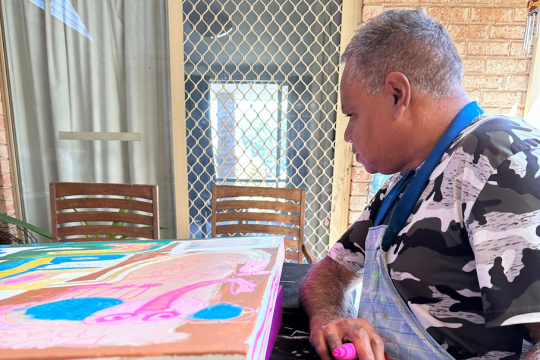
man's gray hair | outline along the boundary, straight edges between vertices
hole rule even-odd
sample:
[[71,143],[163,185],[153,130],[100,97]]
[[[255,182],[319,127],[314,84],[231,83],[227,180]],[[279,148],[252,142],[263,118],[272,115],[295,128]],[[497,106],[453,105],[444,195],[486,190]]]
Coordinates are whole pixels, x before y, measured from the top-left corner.
[[418,91],[437,98],[443,98],[453,94],[461,85],[463,69],[463,65],[457,50],[446,29],[439,23],[426,14],[421,8],[416,10],[389,10],[365,22],[356,31],[341,58],[343,65],[350,59],[354,62],[350,77],[346,81],[356,80],[360,82],[368,94],[376,93],[384,84],[387,75],[392,72],[399,72],[404,74],[408,79],[411,85]]

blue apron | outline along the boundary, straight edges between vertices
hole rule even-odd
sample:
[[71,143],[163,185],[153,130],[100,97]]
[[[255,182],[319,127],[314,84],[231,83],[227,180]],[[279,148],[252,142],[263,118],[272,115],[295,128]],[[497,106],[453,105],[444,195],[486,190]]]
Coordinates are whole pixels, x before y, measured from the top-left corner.
[[[395,360],[424,359],[428,360],[439,359],[454,359],[427,332],[405,303],[395,288],[388,272],[388,265],[386,261],[386,253],[403,227],[426,186],[433,171],[439,163],[446,150],[460,133],[476,118],[484,113],[476,102],[471,102],[463,108],[453,121],[434,148],[425,162],[417,172],[410,170],[402,178],[391,190],[384,199],[375,222],[375,226],[370,229],[366,239],[365,262],[361,299],[358,317],[363,318],[370,323],[381,336],[385,345],[385,352],[390,358]],[[381,225],[390,209],[397,203],[388,225]]]

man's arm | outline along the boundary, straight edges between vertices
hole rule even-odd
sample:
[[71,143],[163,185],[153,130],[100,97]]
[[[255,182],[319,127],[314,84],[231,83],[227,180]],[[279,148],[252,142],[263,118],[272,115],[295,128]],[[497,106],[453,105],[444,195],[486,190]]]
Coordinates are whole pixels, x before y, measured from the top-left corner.
[[310,324],[319,323],[346,317],[346,294],[356,286],[361,281],[360,277],[345,268],[329,257],[325,257],[322,261],[312,268],[306,277],[300,289],[299,298],[300,302],[310,319]]
[[327,256],[309,272],[300,289],[299,299],[310,319],[310,342],[315,348],[322,360],[332,360],[331,352],[345,341],[354,343],[360,358],[365,359],[384,360],[384,344],[375,330],[363,319],[346,318],[346,294],[354,288],[360,281],[360,277],[342,266]]

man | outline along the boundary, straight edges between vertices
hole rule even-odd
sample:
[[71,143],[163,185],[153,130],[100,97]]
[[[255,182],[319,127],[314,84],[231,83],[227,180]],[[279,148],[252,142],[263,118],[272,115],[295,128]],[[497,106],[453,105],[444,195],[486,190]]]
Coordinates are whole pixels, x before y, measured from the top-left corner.
[[[519,118],[480,115],[484,112],[461,89],[462,63],[456,49],[444,27],[419,10],[392,10],[365,22],[357,31],[342,57],[345,66],[341,86],[342,111],[350,118],[344,139],[352,143],[356,159],[371,173],[395,174],[377,194],[362,215],[334,246],[326,257],[309,272],[300,291],[300,300],[310,318],[311,342],[322,359],[332,359],[331,352],[343,342],[353,342],[360,359],[499,359],[540,358],[536,344],[540,339],[540,133]],[[364,276],[359,318],[346,318],[346,295]]]

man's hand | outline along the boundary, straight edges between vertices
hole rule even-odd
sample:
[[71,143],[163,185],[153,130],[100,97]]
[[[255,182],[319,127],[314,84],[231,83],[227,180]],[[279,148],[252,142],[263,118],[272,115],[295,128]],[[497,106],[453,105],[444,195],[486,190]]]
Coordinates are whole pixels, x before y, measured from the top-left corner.
[[365,319],[346,318],[323,322],[317,318],[313,318],[310,324],[311,331],[310,342],[315,348],[322,360],[333,360],[332,351],[344,342],[349,342],[354,344],[360,360],[384,360],[384,343],[378,334],[370,324]]

